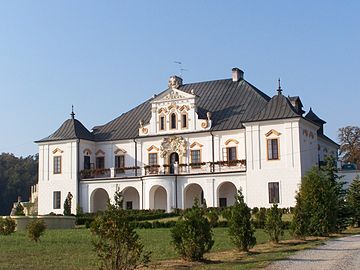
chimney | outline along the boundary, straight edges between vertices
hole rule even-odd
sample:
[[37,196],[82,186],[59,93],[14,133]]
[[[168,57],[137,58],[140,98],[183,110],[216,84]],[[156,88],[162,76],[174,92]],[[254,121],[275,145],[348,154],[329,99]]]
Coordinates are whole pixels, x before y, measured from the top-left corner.
[[243,79],[244,72],[238,68],[236,68],[236,67],[232,69],[232,81],[235,82],[236,82]]

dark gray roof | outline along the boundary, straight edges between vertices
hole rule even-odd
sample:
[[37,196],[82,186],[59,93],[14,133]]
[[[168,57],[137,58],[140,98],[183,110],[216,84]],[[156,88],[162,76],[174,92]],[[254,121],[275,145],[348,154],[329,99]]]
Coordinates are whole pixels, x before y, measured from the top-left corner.
[[[242,128],[242,123],[248,121],[266,105],[271,98],[246,81],[244,80],[234,82],[230,79],[210,81],[205,82],[186,84],[180,87],[179,90],[189,93],[193,90],[193,93],[198,96],[197,101],[197,112],[200,119],[206,119],[206,114],[209,110],[212,114],[212,126],[211,130],[226,130]],[[149,123],[151,116],[151,99],[138,106],[108,123],[94,130],[95,140],[100,141],[127,139],[138,137],[139,120],[143,120],[144,124]]]
[[327,122],[323,120],[316,115],[312,110],[312,108],[310,108],[309,112],[305,115],[305,119],[306,119],[315,123],[320,126],[326,123]]
[[67,140],[74,139],[94,140],[94,135],[89,131],[86,128],[81,122],[76,119],[68,119],[63,123],[59,129],[49,136],[36,142],[37,143],[51,141]]
[[266,105],[258,114],[251,118],[251,121],[257,121],[270,120],[283,119],[290,118],[301,117],[301,113],[300,115],[295,109],[290,102],[288,98],[281,94],[280,94],[273,96],[269,102]]

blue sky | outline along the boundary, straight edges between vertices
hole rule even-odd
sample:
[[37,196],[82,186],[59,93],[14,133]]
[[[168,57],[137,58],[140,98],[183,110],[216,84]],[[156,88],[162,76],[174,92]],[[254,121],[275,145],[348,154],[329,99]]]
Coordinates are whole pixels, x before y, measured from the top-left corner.
[[307,112],[311,106],[317,114],[328,122],[325,127],[326,133],[336,141],[338,128],[348,125],[360,125],[358,109],[360,98],[359,84],[360,60],[360,1],[160,1],[25,1],[0,1],[0,111],[1,115],[0,152],[9,152],[24,156],[37,153],[37,146],[33,142],[52,133],[68,118],[74,103],[76,116],[87,128],[106,123],[166,88],[168,76],[179,73],[179,66],[173,61],[182,61],[184,70],[183,75],[184,83],[226,78],[231,77],[231,68],[238,67],[244,70],[246,79],[270,96],[274,95],[279,76],[285,95],[299,95]]

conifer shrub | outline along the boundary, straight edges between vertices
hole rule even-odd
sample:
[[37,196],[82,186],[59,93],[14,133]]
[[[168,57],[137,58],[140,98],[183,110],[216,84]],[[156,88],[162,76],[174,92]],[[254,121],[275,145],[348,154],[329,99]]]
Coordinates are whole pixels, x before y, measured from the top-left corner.
[[269,236],[271,241],[277,244],[279,241],[281,236],[283,236],[284,232],[282,218],[282,209],[278,208],[278,204],[275,204],[267,211],[266,216],[265,225],[265,229]]
[[12,219],[8,217],[6,218],[1,218],[0,216],[0,235],[9,235],[15,232],[16,226],[16,222]]
[[253,221],[255,228],[262,229],[266,228],[265,227],[266,213],[266,208],[262,207],[254,214],[254,219]]
[[39,241],[41,236],[45,233],[46,227],[44,220],[38,219],[34,219],[27,224],[26,228],[28,235],[29,238],[34,241],[37,242]]
[[204,207],[200,207],[197,197],[192,208],[185,211],[176,224],[171,230],[172,243],[173,243],[175,249],[182,258],[189,261],[199,261],[203,259],[204,253],[209,252],[214,244],[212,230],[211,225],[206,215],[206,210]]
[[232,241],[234,243],[238,250],[242,251],[246,251],[246,252],[256,244],[256,239],[254,235],[255,230],[254,229],[251,222],[251,209],[247,205],[244,200],[244,196],[242,194],[241,190],[239,190],[235,196],[235,202],[231,209],[226,216],[229,226],[229,234]]
[[102,215],[97,216],[91,227],[91,231],[96,238],[93,241],[93,245],[101,264],[101,269],[112,270],[123,270],[134,269],[140,265],[146,265],[150,259],[150,252],[145,251],[138,235],[134,229],[133,223],[129,220],[127,212],[122,208],[123,204],[122,193],[117,191],[114,196],[115,204],[108,203],[107,208]]
[[352,225],[360,227],[360,177],[356,175],[356,177],[352,182],[349,188],[347,196],[347,202],[349,207],[351,220]]

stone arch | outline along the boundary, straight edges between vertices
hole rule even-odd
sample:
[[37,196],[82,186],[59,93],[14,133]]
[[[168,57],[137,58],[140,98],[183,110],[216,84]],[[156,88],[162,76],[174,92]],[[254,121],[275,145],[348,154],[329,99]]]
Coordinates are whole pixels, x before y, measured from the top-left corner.
[[138,191],[136,188],[129,186],[130,187],[126,187],[122,190],[123,200],[123,208],[126,209],[140,209],[140,196]]
[[150,209],[158,209],[167,210],[167,205],[168,195],[166,190],[163,186],[159,185],[154,185],[150,190],[150,205]]
[[226,181],[221,183],[220,183],[217,189],[217,201],[218,207],[224,207],[233,205],[235,202],[235,196],[237,192],[237,189],[233,182]]
[[199,203],[203,203],[204,199],[204,193],[202,187],[198,184],[194,183],[190,183],[192,184],[187,185],[184,190],[184,208],[190,208],[193,206],[195,198],[197,198],[199,199]]
[[109,196],[106,190],[102,188],[96,188],[92,193],[90,197],[90,212],[92,212],[94,213],[98,211],[102,211],[106,210],[107,203],[109,200]]

